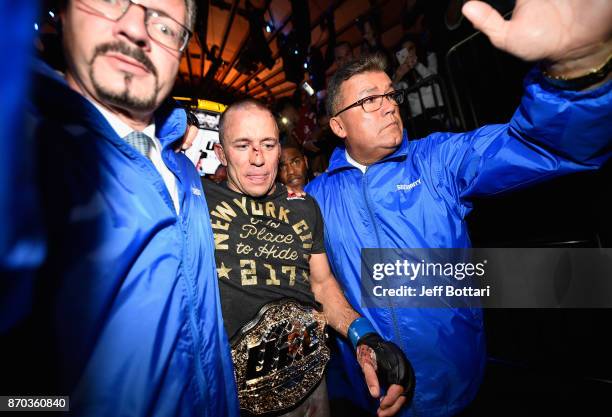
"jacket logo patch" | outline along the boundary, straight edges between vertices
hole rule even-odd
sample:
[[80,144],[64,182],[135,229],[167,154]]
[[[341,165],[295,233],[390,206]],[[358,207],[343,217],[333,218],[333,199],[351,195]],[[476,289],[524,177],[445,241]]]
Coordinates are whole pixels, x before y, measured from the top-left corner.
[[191,187],[192,194],[196,196],[201,196],[202,194],[201,190],[200,190],[196,187]]
[[396,187],[397,187],[397,191],[408,191],[414,188],[422,183],[421,179],[420,178],[408,184],[397,184]]

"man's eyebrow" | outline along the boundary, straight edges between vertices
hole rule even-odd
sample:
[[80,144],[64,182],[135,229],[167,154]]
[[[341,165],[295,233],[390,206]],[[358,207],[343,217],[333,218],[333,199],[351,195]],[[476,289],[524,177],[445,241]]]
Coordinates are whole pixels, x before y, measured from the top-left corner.
[[273,141],[278,142],[278,139],[274,137],[267,137],[259,139],[258,138],[238,137],[240,138],[236,138],[229,141],[231,143],[247,142],[249,143],[259,141]]
[[182,23],[176,18],[171,15],[165,11],[154,7],[147,7],[147,11],[148,10],[152,12],[157,13],[159,17],[166,17],[171,19],[184,26],[184,23]]
[[235,138],[229,141],[232,144],[238,143],[251,142],[251,139],[247,138]]
[[358,96],[370,95],[372,93],[376,93],[377,91],[377,87],[372,87],[362,90],[360,90]]
[[[363,98],[364,98],[371,95],[375,95],[379,91],[377,87],[372,87],[362,90],[358,93],[358,97]],[[383,91],[388,92],[393,90],[393,84],[389,83]]]
[[[157,13],[159,17],[168,17],[173,19],[174,21],[174,18],[164,11],[154,7],[147,7],[147,10],[151,12]],[[139,4],[138,2],[137,4]]]

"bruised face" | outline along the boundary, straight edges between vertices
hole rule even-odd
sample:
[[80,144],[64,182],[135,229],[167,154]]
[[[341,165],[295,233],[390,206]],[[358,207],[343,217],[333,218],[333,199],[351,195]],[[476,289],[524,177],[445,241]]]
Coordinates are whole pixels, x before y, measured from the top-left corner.
[[227,167],[227,178],[229,189],[254,197],[260,197],[274,192],[274,184],[277,176],[280,152],[279,134],[275,119],[269,111],[252,106],[247,106],[233,110],[225,116],[223,144],[215,144],[215,153],[223,165]]
[[[167,48],[149,37],[145,24],[145,10],[139,5],[131,4],[124,16],[117,21],[113,21],[100,15],[88,5],[96,5],[96,1],[70,0],[62,14],[64,48],[68,65],[66,77],[68,82],[73,88],[103,105],[131,114],[144,115],[152,113],[169,93],[173,85],[179,66],[180,52]],[[186,6],[184,0],[141,0],[141,4],[159,11],[185,25],[186,15]]]
[[300,190],[306,185],[308,164],[306,157],[296,148],[288,147],[282,149],[279,170],[279,178],[282,183],[295,189]]
[[[401,145],[403,126],[398,106],[385,98],[380,109],[368,113],[360,106],[353,107],[330,119],[330,127],[337,136],[344,139],[348,151],[352,158],[365,165],[369,165],[394,152]],[[391,80],[385,72],[374,71],[362,73],[351,77],[342,84],[340,90],[340,102],[336,112],[362,99],[370,96],[388,93],[394,90]]]

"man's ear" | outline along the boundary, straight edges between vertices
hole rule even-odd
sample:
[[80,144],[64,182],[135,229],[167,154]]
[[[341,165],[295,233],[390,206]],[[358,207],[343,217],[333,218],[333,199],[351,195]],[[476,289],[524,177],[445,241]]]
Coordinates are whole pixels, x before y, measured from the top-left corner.
[[308,159],[304,154],[303,158],[307,171],[309,168]]
[[347,134],[342,120],[338,117],[333,117],[329,119],[329,124],[332,131],[335,135],[343,139],[346,138]]
[[215,143],[213,149],[215,153],[215,154],[220,161],[223,166],[227,167],[227,161],[224,150],[223,146],[219,143]]

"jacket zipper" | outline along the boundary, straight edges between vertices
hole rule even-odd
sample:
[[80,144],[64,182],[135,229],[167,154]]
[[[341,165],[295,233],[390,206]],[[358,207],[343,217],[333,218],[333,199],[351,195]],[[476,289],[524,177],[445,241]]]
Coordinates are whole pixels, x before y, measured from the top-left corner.
[[[380,250],[382,250],[382,242],[380,238],[380,234],[372,206],[370,195],[368,191],[367,172],[370,170],[368,166],[362,177],[362,190],[367,209],[370,216],[370,220],[374,227],[378,248]],[[400,331],[394,306],[393,305],[391,297],[387,297],[393,325],[393,329],[396,341],[400,343],[401,347],[405,352],[405,347],[401,342]],[[419,415],[415,401],[417,395],[415,392],[415,397],[410,408],[413,416],[417,417]]]
[[[201,347],[200,334],[197,324],[198,322],[195,310],[195,305],[197,297],[196,290],[197,286],[186,272],[184,259],[187,252],[187,231],[183,224],[183,217],[188,211],[186,207],[181,207],[181,201],[187,201],[188,196],[182,197],[182,192],[187,192],[182,190],[186,185],[173,170],[168,167],[165,157],[162,150],[162,161],[174,176],[177,183],[177,191],[179,202],[179,211],[177,212],[172,198],[163,178],[154,166],[151,167],[159,176],[163,185],[162,195],[167,204],[174,214],[181,233],[181,244],[182,252],[180,270],[185,280],[187,287],[187,299],[189,311],[189,316],[190,328],[194,345],[194,355],[196,379],[201,398],[204,404],[208,403],[208,387],[204,376],[201,358]],[[208,415],[206,408],[203,408],[203,412]]]
[[[368,212],[370,216],[370,220],[374,227],[377,242],[378,250],[382,250],[382,242],[380,236],[379,228],[373,211],[372,206],[370,195],[368,191],[368,187],[367,174],[369,169],[368,167],[362,177],[362,189]],[[395,337],[398,342],[401,341],[400,334],[394,307],[392,302],[391,297],[387,297],[388,302],[391,312]]]
[[[182,259],[181,264],[181,270],[188,286],[188,299],[190,320],[190,324],[194,345],[194,358],[195,362],[196,378],[203,402],[208,403],[207,393],[209,392],[203,372],[201,358],[201,352],[200,333],[196,324],[198,322],[194,304],[197,297],[195,288],[196,286],[185,272],[184,263]],[[186,253],[186,248],[187,232],[182,223],[181,219],[178,215],[177,218],[182,234],[182,248],[183,254],[182,258],[184,258]],[[206,412],[205,407],[202,411]]]
[[[196,379],[204,405],[209,403],[208,392],[208,385],[203,373],[203,365],[201,359],[201,335],[197,325],[199,321],[195,310],[195,306],[197,298],[197,284],[190,278],[197,275],[186,273],[185,260],[187,249],[188,233],[183,223],[183,219],[189,212],[188,203],[189,193],[185,188],[190,186],[189,181],[180,179],[173,170],[169,168],[176,179],[177,185],[177,195],[179,207],[178,213],[175,208],[168,189],[165,187],[166,194],[169,198],[171,208],[174,212],[181,231],[182,251],[181,263],[180,268],[188,287],[188,301],[190,321],[190,325],[194,346],[194,355]],[[204,406],[203,411],[208,416],[208,412]],[[184,207],[180,207],[183,201],[185,202]],[[162,160],[166,163],[163,153]]]

